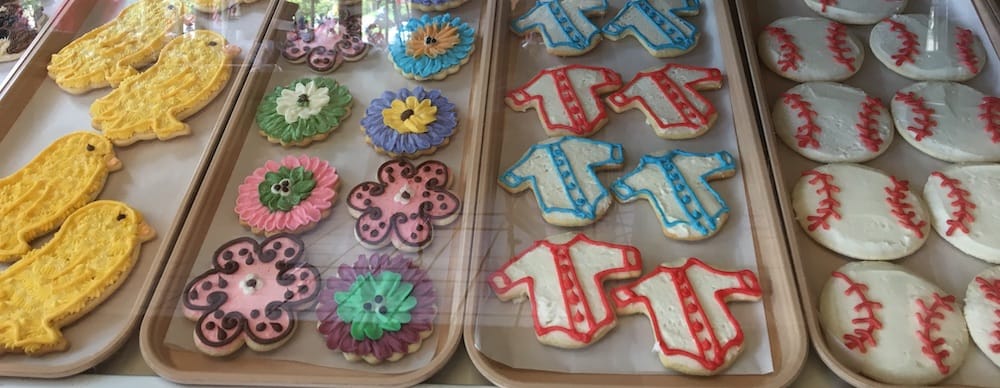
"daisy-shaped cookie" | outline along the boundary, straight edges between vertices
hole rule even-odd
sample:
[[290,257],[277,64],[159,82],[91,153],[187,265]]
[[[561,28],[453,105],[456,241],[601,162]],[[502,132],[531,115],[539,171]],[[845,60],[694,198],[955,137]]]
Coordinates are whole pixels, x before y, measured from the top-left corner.
[[269,142],[286,146],[304,146],[324,139],[350,115],[353,102],[353,98],[348,89],[331,78],[317,77],[299,79],[284,87],[279,86],[265,96],[258,109],[256,119],[261,135],[265,136]]
[[389,45],[389,58],[404,77],[421,81],[430,79],[441,80],[454,73],[458,72],[461,66],[468,62],[474,49],[475,30],[460,19],[449,14],[435,16],[425,15],[419,18],[411,19],[401,26]]
[[458,121],[454,104],[441,94],[440,90],[427,90],[418,86],[412,90],[404,88],[397,92],[387,91],[371,102],[361,123],[366,136],[366,141],[379,152],[394,157],[402,156],[413,157],[431,154],[449,142],[450,137],[454,134]]
[[349,15],[341,19],[333,18],[325,21],[313,28],[300,21],[297,31],[288,31],[282,54],[289,62],[296,63],[306,62],[310,69],[317,72],[324,73],[332,72],[341,66],[345,61],[350,62],[361,60],[367,53],[370,45],[362,40],[362,26],[361,15]]
[[312,228],[321,220],[328,216],[336,195],[336,189],[340,182],[337,172],[328,162],[315,157],[303,155],[298,157],[288,156],[280,161],[267,161],[264,166],[257,169],[239,186],[235,211],[238,215],[241,224],[248,227],[256,234],[272,235],[283,232],[292,233],[300,233]]

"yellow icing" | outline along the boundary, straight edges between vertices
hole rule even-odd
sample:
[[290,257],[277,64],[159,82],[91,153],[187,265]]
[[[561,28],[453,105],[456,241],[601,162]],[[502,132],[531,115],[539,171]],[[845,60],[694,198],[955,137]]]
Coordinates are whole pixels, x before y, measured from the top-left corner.
[[401,134],[416,133],[426,133],[428,130],[427,125],[431,124],[436,121],[437,107],[432,105],[431,99],[418,100],[415,96],[410,96],[403,100],[393,100],[390,108],[382,110],[383,121],[386,125]]
[[29,242],[35,238],[54,230],[70,214],[95,198],[101,191],[109,172],[120,168],[120,163],[115,156],[112,145],[108,139],[94,132],[75,132],[57,139],[20,170],[7,177],[0,179],[0,255],[0,262],[12,261],[30,249]]
[[192,6],[197,10],[203,12],[217,12],[225,9],[233,5],[243,3],[252,3],[258,0],[191,0]]
[[71,323],[91,310],[117,288],[132,269],[142,242],[152,239],[156,233],[144,222],[141,214],[122,203],[114,201],[96,201],[81,208],[69,217],[50,242],[38,249],[30,251],[19,261],[0,274],[0,345],[5,352],[21,352],[31,355],[63,350],[69,345],[60,332],[61,327]]
[[197,30],[179,36],[168,43],[163,49],[157,63],[141,74],[123,81],[119,87],[106,96],[95,101],[91,107],[93,126],[101,131],[117,145],[128,145],[136,141],[156,138],[164,140],[190,133],[190,127],[181,121],[199,111],[218,95],[228,81],[231,71],[230,60],[238,54],[238,48],[226,45],[225,38],[220,34],[207,30]]
[[49,76],[63,89],[72,93],[81,93],[94,89],[117,85],[125,79],[138,73],[135,67],[141,67],[155,60],[159,51],[170,39],[170,33],[176,30],[185,12],[184,2],[180,0],[141,0],[123,9],[117,18],[87,33],[73,41],[53,56],[48,68]]

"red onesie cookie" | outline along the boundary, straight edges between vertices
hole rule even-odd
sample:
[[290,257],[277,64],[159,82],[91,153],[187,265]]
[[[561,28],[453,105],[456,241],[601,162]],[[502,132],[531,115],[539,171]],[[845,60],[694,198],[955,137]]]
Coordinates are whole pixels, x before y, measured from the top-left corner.
[[511,109],[520,112],[536,109],[547,136],[589,136],[601,129],[608,120],[608,115],[599,95],[616,90],[621,86],[620,76],[610,69],[583,65],[567,65],[543,70],[525,84],[509,92],[504,100]]
[[654,130],[657,136],[668,139],[685,139],[697,137],[705,133],[713,124],[717,116],[716,108],[698,91],[720,89],[723,81],[722,73],[717,69],[670,63],[661,68],[648,70],[640,72],[620,90],[606,98],[613,111],[620,113],[633,108],[641,110],[647,117],[646,121]]

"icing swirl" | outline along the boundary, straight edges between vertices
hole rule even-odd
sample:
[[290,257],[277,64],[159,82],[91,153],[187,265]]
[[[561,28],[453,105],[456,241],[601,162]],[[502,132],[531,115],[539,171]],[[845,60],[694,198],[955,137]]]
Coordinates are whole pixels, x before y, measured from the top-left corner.
[[241,222],[250,227],[254,233],[269,235],[281,232],[292,232],[311,225],[321,220],[332,206],[336,195],[335,189],[339,183],[339,175],[329,163],[318,158],[303,155],[298,157],[288,156],[280,161],[269,161],[262,167],[255,170],[239,187],[235,210]]
[[459,18],[446,14],[436,16],[424,15],[419,18],[411,19],[405,23],[391,41],[389,47],[390,58],[406,77],[421,80],[446,76],[468,61],[474,49],[475,30]]
[[437,90],[426,90],[419,86],[411,90],[403,88],[397,92],[387,91],[371,102],[361,123],[369,142],[380,151],[394,156],[403,155],[412,157],[424,154],[445,144],[454,133],[458,122],[455,106]]
[[263,135],[284,145],[302,145],[314,137],[327,135],[339,126],[350,113],[354,100],[346,87],[329,78],[316,77],[296,80],[286,87],[278,87],[265,96],[258,109],[255,119]]

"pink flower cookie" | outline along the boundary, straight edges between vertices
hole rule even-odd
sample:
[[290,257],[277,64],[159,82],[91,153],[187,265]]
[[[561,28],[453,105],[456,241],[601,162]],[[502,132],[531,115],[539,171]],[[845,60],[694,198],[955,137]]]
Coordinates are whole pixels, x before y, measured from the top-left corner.
[[280,161],[267,161],[263,167],[257,169],[240,184],[235,211],[239,217],[241,224],[250,228],[253,233],[269,236],[279,233],[299,233],[310,229],[328,215],[332,206],[340,180],[335,168],[331,167],[329,163],[318,158],[303,155],[298,157],[288,156]]
[[358,219],[354,233],[363,246],[369,249],[377,249],[386,246],[391,242],[397,249],[408,252],[417,252],[431,243],[433,225],[446,225],[457,219],[460,206],[459,197],[447,190],[451,176],[449,168],[439,161],[427,161],[415,167],[404,158],[385,162],[378,170],[378,182],[365,182],[353,188],[348,197],[349,213]]
[[321,73],[332,72],[341,66],[345,61],[352,62],[361,60],[368,52],[370,45],[362,40],[362,26],[361,15],[348,15],[341,19],[330,19],[313,28],[306,25],[304,21],[299,22],[297,27],[298,31],[287,32],[286,40],[282,54],[290,63],[307,63],[311,70]]

